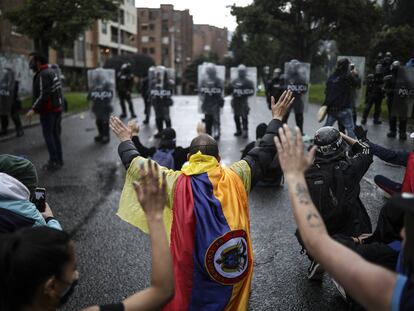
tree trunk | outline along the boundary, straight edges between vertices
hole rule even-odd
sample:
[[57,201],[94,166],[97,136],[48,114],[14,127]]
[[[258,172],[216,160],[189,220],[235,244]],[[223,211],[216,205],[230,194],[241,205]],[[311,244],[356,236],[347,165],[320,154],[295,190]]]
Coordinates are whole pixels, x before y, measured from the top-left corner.
[[43,56],[48,60],[49,60],[49,41],[44,38],[36,38],[34,39],[35,51]]

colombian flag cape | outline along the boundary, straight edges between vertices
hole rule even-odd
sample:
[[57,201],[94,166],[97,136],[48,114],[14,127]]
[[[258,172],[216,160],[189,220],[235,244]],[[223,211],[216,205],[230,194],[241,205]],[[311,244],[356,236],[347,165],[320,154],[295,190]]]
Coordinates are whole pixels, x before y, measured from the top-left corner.
[[[164,212],[164,221],[169,235],[175,280],[175,298],[162,310],[247,310],[253,267],[253,260],[249,226],[248,199],[247,195],[250,189],[251,174],[249,165],[243,160],[235,163],[229,168],[222,168],[215,158],[198,153],[191,156],[189,161],[179,172],[161,168],[167,175],[168,205]],[[121,218],[144,231],[148,232],[145,216],[136,198],[132,182],[139,179],[139,163],[150,161],[137,156],[131,164],[128,170],[125,184],[121,197],[118,214]]]

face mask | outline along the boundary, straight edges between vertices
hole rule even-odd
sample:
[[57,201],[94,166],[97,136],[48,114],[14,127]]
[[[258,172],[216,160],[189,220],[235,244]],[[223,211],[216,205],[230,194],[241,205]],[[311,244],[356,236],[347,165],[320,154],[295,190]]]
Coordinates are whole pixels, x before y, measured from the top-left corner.
[[74,293],[75,289],[78,284],[78,280],[79,276],[78,272],[76,270],[76,278],[62,293],[59,301],[60,305],[63,305],[67,303],[69,299],[72,295]]
[[29,68],[34,72],[38,71],[37,70],[37,66],[35,62],[34,61],[30,61],[29,64]]

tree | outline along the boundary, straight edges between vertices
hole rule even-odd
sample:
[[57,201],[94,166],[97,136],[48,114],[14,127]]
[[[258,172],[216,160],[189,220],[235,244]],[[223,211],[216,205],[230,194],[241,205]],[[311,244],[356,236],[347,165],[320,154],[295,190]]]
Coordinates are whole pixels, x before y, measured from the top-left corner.
[[[362,50],[362,43],[359,46],[360,52],[366,51],[368,43],[366,39],[375,32],[381,16],[380,8],[370,0],[349,0],[345,1],[327,0],[255,0],[251,5],[244,7],[232,6],[232,14],[236,17],[238,24],[237,30],[245,34],[249,39],[254,33],[269,36],[280,42],[280,63],[293,58],[303,61],[311,62],[319,47],[321,40],[328,40],[339,39],[340,42],[352,36],[352,42],[366,42],[366,47]],[[262,46],[257,46],[256,51],[260,52]]]
[[63,47],[71,45],[78,37],[84,31],[97,19],[106,19],[115,16],[118,8],[118,2],[111,0],[76,0],[72,1],[62,0],[27,0],[21,7],[5,12],[5,17],[13,24],[17,27],[18,32],[28,36],[34,40],[35,50],[48,58],[49,47],[59,50]]
[[414,28],[407,25],[402,26],[385,28],[383,31],[378,32],[375,36],[370,50],[372,60],[376,59],[376,57],[379,52],[390,51],[395,59],[400,60],[403,65],[406,60],[414,56],[414,41],[412,37],[414,32]]
[[385,19],[385,23],[391,27],[395,27],[405,25],[409,25],[414,28],[414,1],[410,0],[385,0],[383,5],[384,7]]

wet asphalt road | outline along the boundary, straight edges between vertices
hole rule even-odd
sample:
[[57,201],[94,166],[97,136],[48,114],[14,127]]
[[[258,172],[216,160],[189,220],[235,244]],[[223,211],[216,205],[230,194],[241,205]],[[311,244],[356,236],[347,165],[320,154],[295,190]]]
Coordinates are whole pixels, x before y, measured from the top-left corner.
[[[92,304],[101,304],[117,302],[129,295],[148,286],[150,274],[149,241],[148,237],[132,226],[122,221],[115,215],[123,183],[125,171],[118,158],[117,151],[117,139],[113,136],[109,145],[99,145],[92,142],[96,132],[93,120],[88,112],[68,117],[62,121],[65,167],[58,172],[46,173],[39,170],[39,185],[46,187],[48,201],[64,229],[72,233],[76,244],[77,259],[80,273],[80,284],[72,299],[62,310],[77,310]],[[294,236],[295,227],[286,189],[255,188],[250,195],[251,226],[255,263],[249,310],[332,310],[339,311],[347,309],[329,278],[325,276],[322,283],[309,282],[306,278],[307,260],[300,252],[300,248]],[[197,97],[176,97],[171,113],[174,127],[177,132],[177,145],[187,146],[196,133],[195,128],[201,116],[197,111]],[[0,152],[28,156],[39,169],[47,160],[47,153],[39,126],[27,129],[24,137],[0,142]],[[380,173],[402,181],[404,169],[391,166],[376,159],[362,182],[362,198],[375,225],[379,207],[386,201],[381,192],[373,183],[373,175]],[[228,99],[222,117],[222,138],[219,143],[223,164],[229,164],[239,159],[241,148],[249,141],[232,137],[235,127]],[[369,132],[368,136],[372,141],[398,149],[410,149],[411,142],[403,143],[385,138],[387,128],[386,124],[379,126],[368,125]],[[250,125],[250,139],[254,138],[257,123],[270,121],[270,113],[261,97],[251,104]],[[305,117],[305,132],[311,134],[319,127],[314,118],[318,107],[311,105]],[[154,144],[152,136],[155,131],[153,116],[150,125],[142,127],[140,136],[147,145]],[[142,122],[143,101],[135,98],[136,109]],[[294,118],[292,114],[289,124],[294,125]]]

